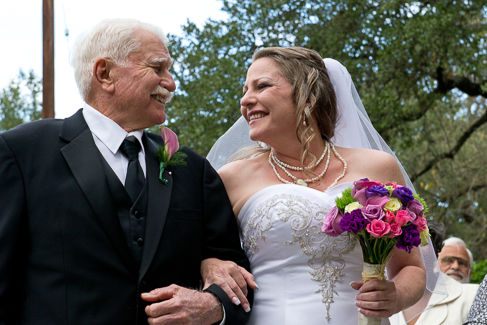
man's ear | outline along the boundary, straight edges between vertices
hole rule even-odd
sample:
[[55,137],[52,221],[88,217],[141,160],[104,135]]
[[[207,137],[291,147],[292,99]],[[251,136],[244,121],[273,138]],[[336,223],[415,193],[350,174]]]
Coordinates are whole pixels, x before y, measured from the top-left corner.
[[114,91],[114,85],[113,72],[112,70],[115,66],[114,62],[108,59],[104,58],[99,58],[95,60],[93,67],[93,73],[94,81],[101,89],[110,93]]

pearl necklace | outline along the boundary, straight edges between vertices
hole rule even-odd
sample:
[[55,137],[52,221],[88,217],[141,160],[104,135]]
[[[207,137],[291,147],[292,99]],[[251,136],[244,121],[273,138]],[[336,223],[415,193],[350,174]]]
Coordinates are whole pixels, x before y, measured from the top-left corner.
[[[326,143],[323,153],[319,159],[313,164],[303,168],[304,167],[298,167],[289,165],[281,161],[271,153],[274,163],[282,168],[283,167],[293,170],[300,171],[312,169],[318,166],[324,158],[327,152],[328,152],[328,161],[330,156],[329,151],[330,147],[328,143]],[[291,178],[293,177],[292,175]]]
[[[346,173],[347,165],[346,161],[340,156],[333,144],[327,143],[326,144],[325,152],[328,152],[326,164],[324,170],[321,174],[314,178],[305,180],[297,178],[284,168],[289,165],[282,162],[273,155],[272,151],[270,152],[269,157],[269,163],[273,169],[276,175],[280,181],[286,184],[295,184],[307,187],[309,182],[313,182],[322,178],[327,171],[330,159],[330,146],[333,151],[335,156],[343,163],[344,168],[342,174],[338,176],[335,180],[325,191],[326,191],[336,185],[340,179],[344,177]],[[273,163],[273,160],[288,176],[294,180],[294,182],[287,181],[280,176],[275,167]]]
[[[285,172],[290,178],[294,180],[294,183],[298,185],[307,186],[307,183],[310,183],[318,180],[322,178],[326,172],[328,168],[330,160],[330,152],[331,150],[329,149],[330,145],[329,143],[326,143],[325,148],[323,155],[328,152],[327,159],[324,170],[323,170],[321,174],[313,178],[309,179],[300,179],[291,174],[286,168],[293,167],[294,170],[297,170],[297,167],[287,165],[281,161],[271,152],[269,157],[271,158],[272,157],[273,162]],[[274,167],[273,163],[272,166]],[[274,169],[276,172],[275,168]]]

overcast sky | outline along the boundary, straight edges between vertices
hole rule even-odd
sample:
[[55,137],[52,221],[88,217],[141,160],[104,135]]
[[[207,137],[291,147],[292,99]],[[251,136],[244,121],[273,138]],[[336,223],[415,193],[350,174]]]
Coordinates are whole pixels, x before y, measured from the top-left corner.
[[[160,26],[167,33],[182,35],[181,26],[185,24],[188,19],[202,27],[207,18],[218,19],[226,19],[226,14],[220,10],[222,6],[222,0],[74,0],[54,0],[55,30],[55,113],[57,118],[63,118],[71,115],[83,105],[76,87],[73,70],[69,63],[69,51],[80,34],[103,19],[110,18],[134,18]],[[32,68],[38,77],[42,77],[42,0],[0,0],[0,88],[6,87],[11,79],[17,77],[20,67],[26,72]],[[69,32],[69,36],[65,37],[66,26]]]

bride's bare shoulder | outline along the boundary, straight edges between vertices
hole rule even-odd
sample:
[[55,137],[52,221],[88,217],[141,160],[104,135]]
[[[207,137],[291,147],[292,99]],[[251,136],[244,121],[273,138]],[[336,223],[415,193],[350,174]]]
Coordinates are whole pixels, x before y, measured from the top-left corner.
[[355,148],[337,148],[338,151],[346,161],[348,165],[348,171],[356,177],[362,178],[367,177],[370,179],[386,182],[387,181],[394,181],[404,185],[404,178],[401,170],[395,158],[391,155],[385,152],[371,149]]
[[256,157],[234,161],[224,165],[218,171],[219,174],[226,186],[228,184],[238,183],[242,180],[248,179],[248,178],[253,176],[260,168],[258,167],[262,166],[264,155],[261,155]]

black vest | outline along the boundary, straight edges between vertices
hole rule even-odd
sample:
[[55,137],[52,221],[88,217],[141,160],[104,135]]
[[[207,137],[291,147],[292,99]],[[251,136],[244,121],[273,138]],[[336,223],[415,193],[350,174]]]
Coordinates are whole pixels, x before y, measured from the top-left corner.
[[128,245],[135,261],[140,268],[141,263],[145,238],[145,230],[147,217],[148,195],[147,180],[146,178],[142,191],[134,204],[131,199],[122,183],[107,162],[103,159],[107,178],[111,194],[114,201],[118,217]]

